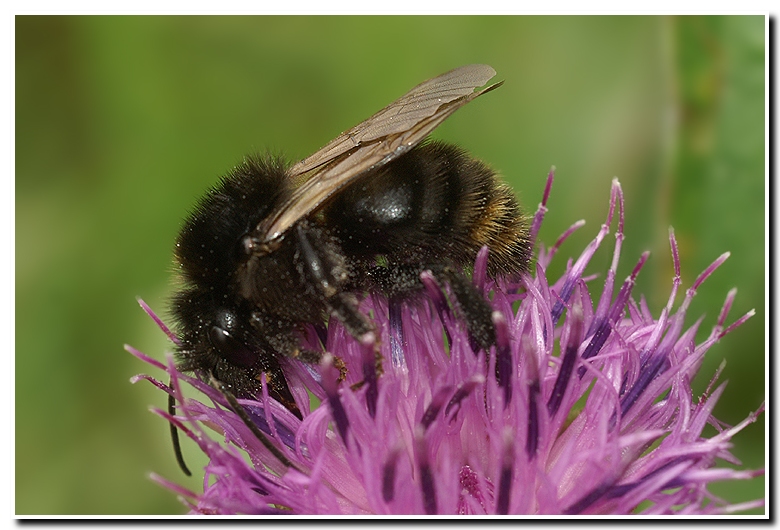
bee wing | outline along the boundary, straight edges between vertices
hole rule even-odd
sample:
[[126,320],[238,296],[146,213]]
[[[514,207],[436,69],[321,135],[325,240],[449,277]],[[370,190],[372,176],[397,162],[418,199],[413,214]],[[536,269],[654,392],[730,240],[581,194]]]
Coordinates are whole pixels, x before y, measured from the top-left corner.
[[498,87],[501,82],[475,92],[476,87],[482,86],[497,73],[491,66],[477,64],[460,67],[417,85],[403,96],[364,121],[340,135],[317,152],[295,164],[290,170],[290,177],[302,183],[293,192],[288,200],[258,226],[258,231],[264,241],[269,241],[285,233],[294,223],[314,210],[336,191],[368,170],[387,163],[414,147],[455,111],[478,96]]

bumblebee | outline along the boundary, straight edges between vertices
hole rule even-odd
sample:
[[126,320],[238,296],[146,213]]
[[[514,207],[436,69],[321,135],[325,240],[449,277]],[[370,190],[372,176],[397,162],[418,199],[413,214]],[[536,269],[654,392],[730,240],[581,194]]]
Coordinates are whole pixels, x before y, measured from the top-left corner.
[[527,223],[510,188],[487,166],[456,146],[426,139],[430,132],[463,105],[501,85],[495,84],[476,91],[496,74],[488,65],[468,65],[422,83],[368,119],[338,136],[319,151],[291,166],[274,157],[247,157],[200,200],[186,221],[174,248],[183,287],[173,297],[172,310],[180,342],[177,368],[217,379],[237,397],[255,397],[261,392],[260,374],[266,373],[269,395],[300,417],[300,413],[287,384],[280,359],[289,357],[315,362],[321,353],[302,350],[297,337],[306,324],[323,325],[333,316],[355,337],[360,338],[374,329],[369,318],[358,309],[359,298],[366,292],[377,292],[392,300],[409,300],[423,291],[420,273],[427,270],[450,287],[474,341],[486,350],[495,340],[490,307],[463,272],[483,245],[490,247],[488,273],[494,277],[518,274],[528,268],[531,252]]

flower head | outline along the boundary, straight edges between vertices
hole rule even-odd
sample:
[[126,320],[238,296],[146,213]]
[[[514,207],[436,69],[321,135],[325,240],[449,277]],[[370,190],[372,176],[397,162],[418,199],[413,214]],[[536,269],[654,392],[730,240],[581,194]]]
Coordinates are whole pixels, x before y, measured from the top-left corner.
[[[253,433],[216,388],[177,371],[170,356],[164,365],[129,347],[133,354],[168,373],[171,386],[141,375],[175,397],[180,405],[177,416],[157,411],[199,445],[209,457],[202,494],[189,491],[161,478],[154,477],[186,499],[193,512],[219,514],[618,514],[725,513],[762,505],[762,500],[735,507],[707,492],[709,482],[750,478],[763,472],[714,467],[717,458],[735,462],[729,451],[731,437],[754,420],[763,407],[735,427],[723,426],[711,413],[725,386],[712,387],[695,399],[690,385],[708,348],[752,315],[752,311],[726,327],[726,319],[736,292],[732,289],[708,338],[697,344],[694,339],[701,320],[685,328],[686,311],[701,284],[728,256],[722,255],[695,280],[675,309],[675,301],[681,282],[676,240],[669,234],[676,273],[666,307],[654,318],[644,300],[631,297],[634,283],[648,256],[643,253],[629,277],[618,287],[615,276],[623,237],[622,193],[617,180],[613,183],[608,217],[596,237],[555,283],[547,280],[546,271],[561,242],[582,224],[577,223],[550,248],[539,247],[535,275],[525,275],[519,284],[492,281],[486,276],[487,248],[477,258],[472,279],[480,290],[490,293],[498,344],[488,352],[473,349],[457,308],[449,305],[447,288],[428,272],[422,275],[427,295],[422,303],[390,304],[379,296],[366,296],[361,309],[372,316],[379,335],[360,344],[336,321],[330,322],[324,342],[313,330],[306,339],[313,350],[325,345],[328,353],[319,367],[285,359],[285,371],[303,420],[269,397],[238,401],[262,436]],[[591,298],[584,270],[606,235],[619,207],[614,257],[598,301]],[[533,222],[532,238],[539,232],[553,173]],[[183,398],[180,386],[184,381],[203,393],[203,401]],[[381,375],[375,369],[375,352],[378,347],[384,360]],[[349,368],[342,382],[333,355]],[[706,439],[702,431],[710,423],[718,433]],[[270,440],[277,450],[269,451],[260,438]],[[217,442],[205,427],[222,434]]]

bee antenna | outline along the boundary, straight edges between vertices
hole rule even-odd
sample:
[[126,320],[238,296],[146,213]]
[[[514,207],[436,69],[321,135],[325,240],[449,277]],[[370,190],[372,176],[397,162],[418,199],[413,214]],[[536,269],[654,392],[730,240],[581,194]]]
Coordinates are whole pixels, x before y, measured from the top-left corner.
[[[191,476],[191,473],[184,461],[183,455],[181,449],[180,441],[177,427],[172,423],[170,423],[170,430],[172,443],[177,463],[181,469],[187,476]],[[175,413],[175,397],[171,394],[168,395],[168,412],[172,417]],[[172,389],[172,383],[169,383]]]

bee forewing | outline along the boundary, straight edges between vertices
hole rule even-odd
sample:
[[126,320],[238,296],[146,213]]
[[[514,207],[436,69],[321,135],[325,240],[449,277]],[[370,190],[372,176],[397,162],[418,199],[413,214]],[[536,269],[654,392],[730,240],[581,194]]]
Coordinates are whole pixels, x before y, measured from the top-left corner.
[[258,232],[266,242],[283,234],[297,221],[311,212],[336,191],[369,169],[386,163],[414,147],[456,110],[480,95],[500,85],[496,84],[475,92],[497,73],[491,66],[477,64],[460,67],[422,83],[371,117],[340,135],[317,152],[295,164],[290,170],[291,178],[305,180],[293,193],[288,200],[258,226]]

